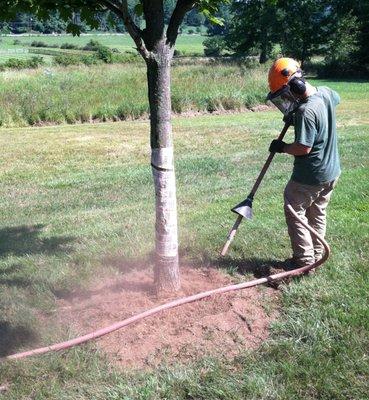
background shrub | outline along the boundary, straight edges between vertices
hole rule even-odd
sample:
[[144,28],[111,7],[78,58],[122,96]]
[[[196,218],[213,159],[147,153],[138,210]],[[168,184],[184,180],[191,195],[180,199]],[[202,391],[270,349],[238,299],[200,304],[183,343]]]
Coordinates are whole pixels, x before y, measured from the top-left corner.
[[106,63],[112,63],[113,61],[114,54],[108,47],[100,45],[96,50],[96,54],[97,58],[101,60]]
[[59,47],[62,49],[79,49],[79,46],[75,44],[69,43],[64,43]]
[[220,36],[213,36],[204,40],[203,45],[204,43],[204,54],[207,56],[220,56],[222,52],[225,48],[225,43],[224,39]]
[[42,57],[38,56],[34,56],[29,59],[25,59],[9,58],[6,62],[2,64],[3,69],[7,68],[10,69],[23,69],[30,68],[34,69],[39,67],[45,64],[44,60]]
[[54,57],[53,61],[55,65],[58,65],[66,67],[67,66],[74,65],[78,65],[83,63],[82,61],[82,57],[78,55],[69,55],[61,54],[63,55],[58,55]]
[[32,41],[30,45],[32,47],[48,47],[47,43],[46,43],[42,41]]
[[83,50],[91,51],[95,51],[101,46],[102,46],[100,42],[96,40],[91,39],[83,48]]

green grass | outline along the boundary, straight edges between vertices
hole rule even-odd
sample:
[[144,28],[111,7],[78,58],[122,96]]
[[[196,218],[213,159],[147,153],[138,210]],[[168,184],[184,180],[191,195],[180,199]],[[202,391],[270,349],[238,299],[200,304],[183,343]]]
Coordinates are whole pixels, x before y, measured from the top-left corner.
[[[136,52],[134,42],[128,34],[88,34],[74,37],[71,35],[35,35],[11,37],[9,36],[0,36],[0,63],[5,61],[8,56],[7,52],[12,53],[18,49],[18,51],[26,50],[30,45],[32,41],[41,41],[46,43],[49,45],[61,45],[65,43],[71,43],[80,46],[84,46],[91,40],[97,40],[104,45],[111,48],[115,48],[122,52]],[[183,55],[203,55],[203,42],[206,37],[199,34],[182,34],[179,35],[176,47]],[[20,43],[14,46],[14,40],[18,39]],[[22,57],[27,57],[27,54],[23,54]]]
[[[0,77],[0,126],[22,126],[38,124],[87,122],[94,120],[105,120],[134,119],[147,115],[149,110],[147,96],[146,69],[142,63],[121,65],[100,65],[88,68],[84,67],[55,68],[51,69],[25,72],[5,71]],[[205,112],[219,110],[238,110],[259,104],[264,101],[266,89],[265,68],[248,68],[236,65],[227,65],[214,67],[192,64],[192,65],[172,67],[172,107],[174,112]]]
[[[271,331],[271,336],[257,351],[243,353],[233,361],[205,359],[197,363],[168,367],[164,365],[152,372],[124,372],[118,370],[96,350],[94,343],[63,353],[16,362],[0,364],[0,385],[9,384],[9,390],[1,395],[3,399],[184,399],[288,399],[365,400],[369,391],[369,326],[368,322],[369,286],[368,272],[369,260],[369,179],[367,100],[368,83],[318,82],[339,89],[343,101],[337,110],[343,172],[330,204],[327,238],[332,248],[332,255],[319,274],[293,282],[281,288],[281,312]],[[57,294],[70,290],[103,272],[117,273],[113,260],[145,258],[153,248],[154,228],[152,179],[149,164],[148,123],[137,121],[104,124],[10,129],[1,129],[0,197],[0,352],[6,354],[72,336],[67,327],[59,327],[52,322]],[[267,146],[282,127],[280,116],[275,111],[174,119],[181,252],[199,265],[204,263],[245,273],[245,279],[252,278],[251,269],[291,255],[282,209],[282,191],[291,171],[292,161],[287,155],[277,155],[254,201],[255,219],[242,224],[227,259],[223,262],[217,256],[235,216],[228,210],[246,196],[267,154]],[[39,319],[40,311],[49,315],[50,325]]]

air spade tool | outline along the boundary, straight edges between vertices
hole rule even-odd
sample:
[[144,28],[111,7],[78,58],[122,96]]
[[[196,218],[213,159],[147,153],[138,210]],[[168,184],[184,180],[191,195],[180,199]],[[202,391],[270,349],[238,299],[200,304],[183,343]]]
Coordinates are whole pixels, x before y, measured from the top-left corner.
[[[252,219],[252,203],[256,192],[258,188],[274,157],[275,153],[270,153],[251,191],[245,200],[240,203],[230,210],[238,215],[238,216],[233,226],[228,235],[227,240],[221,252],[221,256],[225,256],[243,218]],[[277,140],[282,140],[291,124],[288,118]]]

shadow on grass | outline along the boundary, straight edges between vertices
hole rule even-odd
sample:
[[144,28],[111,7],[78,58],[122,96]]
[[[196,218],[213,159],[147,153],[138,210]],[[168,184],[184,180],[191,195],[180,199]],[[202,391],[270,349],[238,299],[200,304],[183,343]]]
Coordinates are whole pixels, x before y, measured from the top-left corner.
[[0,320],[0,357],[4,357],[13,353],[21,347],[37,342],[37,337],[35,332],[29,328],[21,325],[12,326],[9,322],[3,321]]
[[[47,281],[43,278],[39,276],[29,272],[26,267],[21,264],[14,264],[7,267],[0,267],[0,286],[2,285],[9,288],[11,287],[19,289],[25,289],[31,287],[35,283],[38,285],[47,285]],[[1,287],[0,289],[0,299],[1,297]]]
[[40,235],[45,227],[45,225],[38,224],[38,225],[11,227],[7,227],[0,229],[0,258],[5,257],[10,255],[19,256],[44,253],[49,254],[54,254],[62,252],[71,252],[70,243],[76,238],[70,237],[57,236],[49,238],[42,238]]
[[31,280],[22,276],[14,276],[14,275],[23,273],[22,272],[22,268],[23,269],[22,265],[18,264],[14,264],[9,267],[4,269],[0,269],[0,285],[4,285],[8,287],[13,287],[24,288],[29,286],[31,282]]
[[219,257],[211,261],[214,266],[218,268],[224,268],[230,270],[234,270],[238,273],[243,274],[252,274],[256,278],[268,277],[276,272],[275,269],[282,269],[280,260],[272,259],[255,258],[243,259],[234,259],[230,257]]
[[[45,225],[38,224],[12,227],[3,227],[0,231],[0,261],[10,256],[20,257],[40,254],[46,256],[50,255],[71,253],[72,249],[71,243],[75,238],[62,236],[44,237]],[[34,266],[19,261],[13,264],[0,266],[0,298],[7,295],[7,291],[2,292],[2,289],[9,288],[15,288],[26,300],[29,293],[29,287],[33,292],[33,285],[42,286],[47,283],[43,277],[42,273],[38,274],[33,271]],[[14,322],[6,321],[3,314],[3,320],[0,314],[0,358],[13,353],[22,347],[31,345],[37,342],[38,337],[35,331],[29,326],[20,322]],[[23,305],[27,307],[27,302]]]
[[[271,258],[247,257],[238,256],[236,257],[227,255],[221,257],[218,253],[212,254],[206,251],[205,251],[202,253],[195,256],[190,263],[191,265],[210,268],[223,269],[227,270],[232,273],[232,272],[244,275],[251,274],[256,278],[260,278],[267,277],[276,273],[285,270],[284,261],[279,259]],[[182,250],[180,255],[182,259],[186,260],[186,250]],[[238,249],[238,252],[242,255],[242,249]],[[237,249],[236,246],[233,247],[237,250]]]

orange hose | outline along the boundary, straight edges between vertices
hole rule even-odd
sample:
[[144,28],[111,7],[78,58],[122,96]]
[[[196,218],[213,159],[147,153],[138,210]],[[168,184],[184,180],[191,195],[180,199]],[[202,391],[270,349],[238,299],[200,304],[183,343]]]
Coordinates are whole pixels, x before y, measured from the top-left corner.
[[1,360],[19,359],[31,356],[44,354],[50,352],[64,350],[86,342],[90,340],[99,338],[133,323],[166,310],[188,303],[200,300],[213,295],[247,288],[266,283],[276,282],[285,278],[297,276],[316,268],[324,263],[329,256],[330,252],[329,244],[312,228],[302,220],[300,218],[291,205],[287,203],[287,207],[294,217],[315,237],[324,245],[325,252],[322,258],[309,266],[303,267],[289,271],[279,273],[265,277],[242,283],[219,288],[182,298],[161,305],[109,326],[79,337],[63,342],[44,347],[10,355]]

